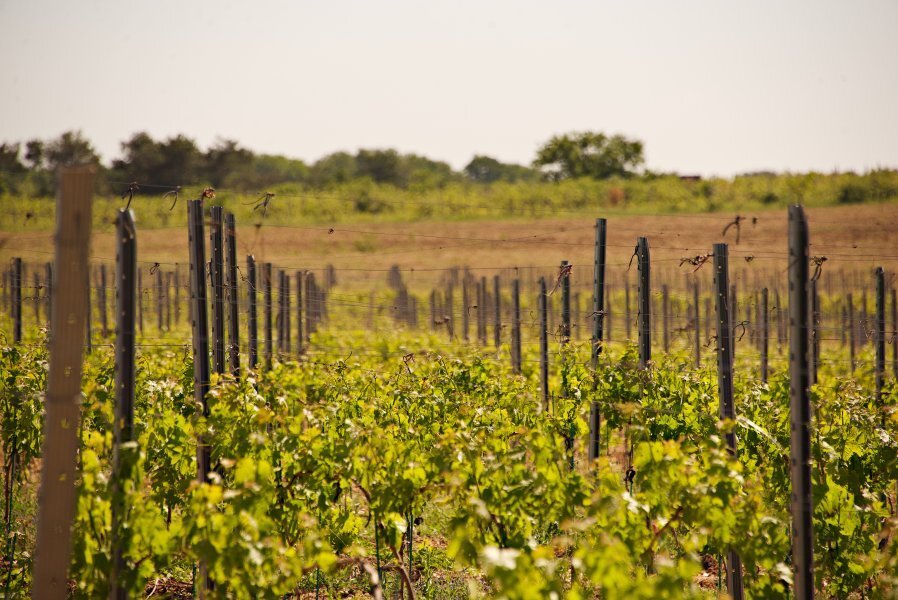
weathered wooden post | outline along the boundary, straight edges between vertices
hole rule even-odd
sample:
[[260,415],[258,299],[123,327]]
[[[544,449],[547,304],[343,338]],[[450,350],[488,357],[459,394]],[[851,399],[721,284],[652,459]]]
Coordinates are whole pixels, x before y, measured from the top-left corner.
[[119,576],[128,569],[123,553],[124,536],[120,525],[128,510],[122,483],[131,480],[138,460],[139,450],[136,445],[133,432],[135,387],[135,325],[137,241],[133,216],[130,210],[123,210],[118,213],[117,224],[116,306],[115,378],[116,405],[115,409],[111,517],[111,549],[110,598],[114,600],[125,600],[129,596]]
[[875,343],[875,385],[877,401],[881,407],[885,368],[885,345],[886,341],[885,320],[885,294],[884,271],[882,267],[877,267],[875,271],[876,293],[876,317],[874,337]]
[[494,333],[494,346],[498,349],[501,344],[501,298],[500,279],[497,273],[493,278],[493,284],[494,292],[493,297]]
[[85,345],[87,354],[91,354],[92,350],[92,329],[91,316],[92,310],[90,276],[89,265],[85,273],[86,273],[87,282],[84,288],[87,309],[85,321],[85,335],[86,333]]
[[513,308],[512,331],[512,362],[513,370],[516,374],[520,374],[522,370],[521,318],[520,313],[520,280],[516,277],[513,282],[512,296]]
[[263,266],[262,278],[264,299],[264,325],[265,347],[265,357],[266,369],[271,369],[273,365],[273,312],[272,289],[273,285],[272,278],[272,267],[271,263],[265,262]]
[[760,341],[761,359],[761,376],[762,382],[767,383],[768,379],[769,347],[769,325],[768,290],[766,287],[761,290],[761,308],[760,312],[761,322],[761,337]]
[[22,341],[23,328],[22,317],[22,259],[18,257],[13,258],[12,279],[12,301],[14,329],[14,343],[19,345]]
[[49,329],[51,316],[52,298],[54,289],[53,286],[53,266],[51,262],[45,262],[45,278],[46,300],[45,307],[47,328]]
[[[238,293],[239,289],[238,270],[236,255],[236,225],[233,213],[226,213],[225,220],[226,250],[228,282],[227,290],[228,316],[228,345],[229,367],[231,372],[235,377],[239,377],[240,371],[239,313],[238,306]],[[176,293],[176,311],[178,306]],[[176,285],[178,280],[176,271]]]
[[[595,221],[594,273],[593,288],[591,356],[591,366],[594,372],[598,366],[598,358],[603,349],[603,327],[605,310],[606,230],[607,224],[606,219],[600,218]],[[601,443],[600,433],[601,425],[601,415],[598,401],[593,400],[590,409],[588,457],[591,462],[599,458]]]
[[71,563],[71,528],[76,508],[76,478],[84,334],[87,322],[89,278],[88,253],[90,239],[95,169],[90,166],[62,170],[57,189],[57,224],[55,248],[56,280],[51,319],[49,373],[45,404],[40,487],[33,578],[32,599],[65,598],[68,593],[67,571]]
[[137,274],[137,280],[138,298],[137,302],[138,324],[138,329],[141,335],[143,334],[144,324],[144,320],[143,315],[144,311],[143,288],[142,269],[138,269]]
[[662,338],[663,348],[665,353],[669,353],[669,338],[670,316],[670,308],[669,289],[667,284],[662,284],[662,312],[663,316],[662,325]]
[[892,330],[890,333],[892,348],[892,364],[893,376],[898,380],[898,296],[894,287],[891,290],[891,306],[892,310],[891,314],[892,326]]
[[856,316],[853,304],[853,295],[849,292],[847,295],[847,307],[849,327],[849,355],[851,372],[853,373],[856,367],[856,344],[857,346]]
[[693,281],[693,314],[694,336],[694,349],[695,365],[697,369],[701,367],[701,354],[700,323],[699,287],[698,281]]
[[99,307],[101,320],[101,334],[103,338],[107,338],[109,335],[107,306],[107,270],[105,264],[100,264],[99,269],[100,277],[98,292]]
[[539,300],[540,326],[539,334],[540,352],[540,385],[544,411],[549,411],[549,391],[548,386],[549,382],[548,363],[548,298],[545,278],[541,277],[539,281]]
[[808,281],[808,304],[810,316],[809,327],[807,334],[809,338],[809,353],[808,357],[809,371],[809,383],[812,387],[816,382],[817,371],[816,356],[816,342],[817,336],[815,304],[816,306],[816,282],[813,278]]
[[570,342],[571,336],[571,308],[570,285],[570,274],[571,268],[570,263],[566,260],[562,260],[560,266],[559,277],[562,294],[561,299],[561,324],[560,339],[562,344],[566,344]]
[[624,289],[625,295],[625,311],[626,333],[626,338],[628,342],[632,339],[632,318],[630,298],[630,289],[629,278],[628,274],[625,278],[625,285]]
[[302,354],[304,347],[303,320],[304,303],[303,300],[303,275],[301,271],[295,271],[295,283],[297,294],[297,311],[296,315],[297,327],[297,340],[296,349],[297,355]]
[[258,279],[255,259],[253,255],[247,255],[247,280],[248,308],[248,366],[250,370],[255,370],[258,364],[258,326],[257,303],[257,293]]
[[281,270],[281,294],[283,306],[282,327],[282,333],[284,337],[282,344],[283,347],[282,352],[289,355],[291,348],[291,315],[292,317],[290,291],[291,287],[290,282],[290,278],[284,270]]
[[165,329],[170,332],[172,328],[172,308],[173,296],[171,292],[173,288],[173,284],[174,272],[169,271],[164,274],[165,296]]
[[640,236],[637,243],[637,260],[639,272],[638,306],[639,368],[646,369],[651,361],[651,307],[650,284],[650,261],[648,239]]
[[809,395],[810,380],[809,367],[809,336],[808,251],[809,241],[807,223],[801,206],[790,206],[789,211],[789,270],[790,384],[791,466],[792,495],[791,500],[792,530],[792,560],[794,576],[794,597],[800,600],[813,599],[814,593],[812,516],[813,510],[811,479],[810,431],[811,409]]
[[223,231],[224,225],[223,210],[222,206],[211,206],[210,211],[210,275],[212,291],[212,328],[213,342],[212,351],[214,373],[223,374],[226,368],[224,325],[225,306],[224,299],[224,264]]
[[[736,417],[734,403],[733,366],[733,340],[732,318],[727,296],[728,284],[728,245],[723,243],[716,243],[713,247],[717,318],[717,337],[718,383],[721,419],[735,422]],[[737,552],[732,548],[728,551],[727,564],[727,585],[730,596],[736,600],[740,600],[744,597],[741,560]],[[732,428],[725,436],[728,449],[735,459],[737,453],[736,432]]]
[[467,272],[462,281],[462,327],[463,341],[467,343],[469,340],[469,290]]
[[[209,332],[208,298],[206,283],[207,273],[206,269],[203,200],[206,196],[205,191],[202,197],[188,202],[188,218],[192,319],[192,328],[194,371],[194,400],[204,418],[208,418],[210,413],[206,397],[210,387]],[[208,483],[211,470],[211,449],[207,444],[203,435],[199,433],[197,441],[197,480],[201,483]],[[206,597],[207,590],[212,588],[206,565],[200,561],[199,574],[200,578],[199,595],[201,599]]]
[[181,285],[180,267],[178,263],[175,263],[174,278],[174,317],[176,325],[180,325],[181,307]]

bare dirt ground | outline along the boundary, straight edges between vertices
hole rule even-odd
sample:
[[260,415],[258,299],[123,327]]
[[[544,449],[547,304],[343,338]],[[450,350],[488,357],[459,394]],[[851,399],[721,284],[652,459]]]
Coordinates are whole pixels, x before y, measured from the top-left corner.
[[[468,266],[487,275],[502,269],[537,267],[550,273],[563,259],[571,262],[584,282],[593,260],[594,219],[565,217],[519,220],[313,225],[292,228],[273,225],[237,227],[238,254],[242,263],[247,253],[286,269],[319,269],[330,263],[337,269],[341,285],[365,287],[385,279],[385,271],[395,264],[407,272],[406,279],[414,288],[434,285],[447,267]],[[743,214],[738,229],[734,225],[723,234],[724,228],[734,221],[734,213],[613,217],[608,220],[608,263],[611,273],[624,273],[638,236],[648,236],[654,272],[692,272],[690,265],[680,265],[681,259],[710,253],[713,242],[729,242],[731,257],[763,278],[786,270],[787,210],[777,209]],[[898,265],[898,204],[870,205],[808,209],[813,254],[827,257],[825,269],[865,272],[880,265],[893,272]],[[187,228],[139,230],[139,259],[143,264],[187,262]],[[48,233],[21,232],[0,232],[0,261],[20,254],[29,262],[43,262],[52,258],[52,235]],[[111,261],[115,256],[113,233],[94,234],[92,256]]]

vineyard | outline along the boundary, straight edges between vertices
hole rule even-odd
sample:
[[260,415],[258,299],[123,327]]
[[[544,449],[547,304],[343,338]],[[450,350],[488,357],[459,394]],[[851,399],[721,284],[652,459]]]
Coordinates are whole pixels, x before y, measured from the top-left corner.
[[[569,217],[564,230],[509,231],[472,235],[440,226],[416,230],[269,223],[265,197],[240,222],[211,188],[172,205],[164,233],[141,229],[142,198],[94,205],[87,173],[71,172],[61,180],[54,246],[46,233],[10,234],[5,240],[0,323],[0,424],[4,461],[4,536],[0,577],[4,598],[55,592],[78,598],[642,598],[885,598],[898,596],[898,385],[898,305],[892,273],[898,250],[888,228],[864,238],[874,214],[892,209],[858,206],[856,212],[806,217],[800,206],[753,215],[671,215],[663,232],[606,219]],[[288,248],[342,236],[345,248],[320,251],[313,261]],[[857,237],[816,240],[815,234],[857,226]],[[115,229],[88,252],[92,223]],[[390,235],[412,244],[371,250]],[[447,263],[425,256],[437,248]]]

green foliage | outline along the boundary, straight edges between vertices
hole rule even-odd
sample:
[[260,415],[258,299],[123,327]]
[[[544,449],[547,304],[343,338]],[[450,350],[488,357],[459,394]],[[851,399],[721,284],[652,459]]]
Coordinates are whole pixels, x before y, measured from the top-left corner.
[[539,177],[539,172],[524,166],[513,164],[503,163],[489,156],[475,155],[471,161],[464,168],[464,173],[470,180],[482,183],[493,183],[497,181],[513,182],[518,181],[536,181]]
[[620,135],[608,136],[602,133],[586,131],[554,136],[539,149],[533,163],[535,167],[542,167],[549,177],[555,180],[582,177],[590,177],[596,179],[608,179],[614,177],[630,178],[644,162],[642,142],[628,139]]
[[[111,473],[114,370],[109,352],[99,349],[91,356],[84,374],[78,502],[74,532],[73,597],[108,596],[113,533],[121,541],[127,567],[122,584],[136,597],[148,581],[169,577],[189,581],[194,563],[205,563],[218,595],[239,598],[273,598],[320,589],[334,594],[365,594],[375,585],[396,592],[408,573],[421,597],[576,598],[702,597],[707,562],[736,548],[745,566],[746,591],[753,598],[784,598],[790,594],[788,378],[780,373],[764,385],[745,375],[736,381],[737,421],[719,421],[714,370],[684,371],[676,359],[640,372],[633,347],[602,359],[595,374],[583,366],[584,347],[559,348],[550,411],[542,410],[535,373],[514,376],[506,366],[467,348],[465,359],[449,358],[462,349],[430,337],[395,334],[375,336],[349,331],[337,335],[322,332],[315,342],[351,359],[328,360],[317,354],[295,362],[276,362],[271,371],[216,378],[209,396],[209,417],[199,417],[193,402],[190,362],[179,352],[153,348],[139,357],[134,443],[120,449],[119,475]],[[889,387],[884,406],[873,404],[868,374],[854,381],[824,369],[814,390],[814,519],[817,589],[822,598],[885,595],[894,589],[895,545],[891,540],[894,482],[898,477],[898,389]],[[0,358],[2,436],[7,453],[14,437],[25,466],[35,461],[40,439],[40,396],[46,384],[46,353],[42,346],[3,349]],[[586,418],[594,401],[602,414],[604,451],[596,463],[585,461]],[[215,469],[211,482],[197,484],[195,456],[198,435],[210,445]],[[33,542],[24,531],[15,564],[27,566]],[[731,454],[722,440],[733,430],[739,439],[738,455]],[[625,484],[623,473],[631,456],[635,477]],[[112,507],[123,508],[119,525],[113,532]],[[28,588],[24,567],[14,590]],[[415,549],[410,558],[405,541],[411,530]]]

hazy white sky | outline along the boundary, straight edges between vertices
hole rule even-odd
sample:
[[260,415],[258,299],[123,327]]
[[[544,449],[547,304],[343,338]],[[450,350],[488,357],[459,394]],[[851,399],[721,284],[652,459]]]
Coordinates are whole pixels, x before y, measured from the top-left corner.
[[898,167],[898,0],[810,1],[647,0],[627,1],[422,0],[244,1],[0,0],[0,141],[53,137],[68,129],[81,129],[107,160],[119,156],[120,142],[141,129],[158,138],[185,132],[204,148],[220,136],[234,139],[257,152],[280,153],[310,161],[332,151],[384,146],[446,160],[459,169],[477,152],[501,159],[528,164],[540,144],[555,133],[590,129],[636,137],[645,142],[648,168],[725,176],[752,170],[860,170],[881,166]]

